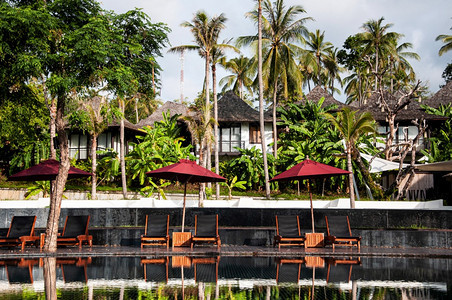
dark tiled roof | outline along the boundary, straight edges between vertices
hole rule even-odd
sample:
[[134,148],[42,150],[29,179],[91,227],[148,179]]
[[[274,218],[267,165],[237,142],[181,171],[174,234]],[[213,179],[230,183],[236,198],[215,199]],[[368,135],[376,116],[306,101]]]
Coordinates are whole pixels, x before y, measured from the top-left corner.
[[[396,117],[396,121],[411,121],[411,120],[423,118],[427,120],[432,119],[438,119],[438,117],[433,115],[428,114],[421,108],[420,103],[417,99],[412,99],[411,103],[404,108],[398,113]],[[386,122],[387,113],[383,110],[380,104],[381,100],[380,93],[373,93],[367,101],[367,104],[359,108],[359,111],[363,112],[367,111],[371,113],[374,118],[377,122]],[[396,93],[395,95],[388,92],[384,92],[384,96],[388,104],[391,109],[395,109],[398,100],[402,94]]]
[[169,111],[171,116],[178,114],[185,116],[189,115],[189,110],[187,106],[183,104],[177,103],[171,101],[167,101],[149,116],[145,119],[141,120],[136,124],[140,128],[147,126],[153,126],[155,122],[164,120],[163,119],[163,112],[165,112]]
[[305,99],[316,102],[318,102],[322,97],[326,99],[324,101],[321,107],[325,107],[331,105],[335,105],[337,106],[337,110],[339,110],[343,107],[347,105],[337,100],[328,92],[320,86],[316,86],[315,88],[308,93],[305,97]]
[[259,112],[253,108],[245,102],[233,92],[229,91],[222,96],[218,101],[218,122],[259,122]]
[[450,103],[452,103],[452,81],[450,81],[429,99],[425,101],[425,104],[432,107],[437,108],[441,105],[446,105]]

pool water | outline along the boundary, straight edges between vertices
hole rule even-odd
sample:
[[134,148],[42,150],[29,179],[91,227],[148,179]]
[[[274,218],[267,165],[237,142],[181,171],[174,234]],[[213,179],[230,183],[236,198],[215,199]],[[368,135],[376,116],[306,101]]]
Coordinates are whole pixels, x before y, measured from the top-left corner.
[[0,299],[46,299],[46,293],[56,299],[249,299],[452,299],[452,259],[430,258],[344,257],[234,257],[230,256],[198,257],[173,256],[166,257],[70,257],[35,259],[16,259],[0,260]]

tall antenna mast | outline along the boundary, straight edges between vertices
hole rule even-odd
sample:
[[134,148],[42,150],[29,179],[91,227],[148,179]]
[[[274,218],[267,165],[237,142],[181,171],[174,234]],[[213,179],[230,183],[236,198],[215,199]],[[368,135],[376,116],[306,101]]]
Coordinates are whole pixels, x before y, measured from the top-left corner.
[[181,66],[180,83],[180,102],[183,103],[184,99],[184,56],[185,50],[184,48],[181,52],[180,61],[181,59]]

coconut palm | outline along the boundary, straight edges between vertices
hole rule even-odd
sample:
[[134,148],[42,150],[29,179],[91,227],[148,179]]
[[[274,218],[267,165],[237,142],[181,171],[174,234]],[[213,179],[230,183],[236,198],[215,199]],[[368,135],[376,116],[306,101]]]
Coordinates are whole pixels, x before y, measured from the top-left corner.
[[[199,55],[205,59],[205,77],[203,90],[205,90],[205,119],[210,120],[210,109],[209,111],[210,100],[209,83],[212,54],[213,49],[222,46],[217,44],[219,33],[220,35],[221,30],[225,28],[225,23],[227,19],[223,14],[209,18],[206,13],[202,11],[198,11],[193,18],[192,23],[188,22],[181,23],[181,26],[189,28],[195,39],[195,45],[183,45],[174,47],[169,50],[169,52],[181,52],[185,50],[193,50],[198,51]],[[200,159],[201,164],[205,166],[205,161]],[[204,144],[204,141],[199,141],[203,144]],[[203,148],[205,147],[201,146],[201,152]]]
[[220,85],[223,85],[222,91],[224,92],[228,90],[232,87],[232,90],[243,100],[243,96],[244,88],[251,96],[253,93],[252,87],[253,81],[252,77],[254,77],[256,72],[255,63],[255,59],[246,57],[242,55],[227,61],[225,60],[221,63],[222,67],[233,74],[223,77],[220,81]]
[[347,162],[347,169],[351,172],[349,176],[350,204],[351,208],[355,208],[355,198],[353,186],[353,178],[352,155],[355,151],[357,146],[357,142],[360,136],[370,133],[376,133],[375,122],[372,116],[369,112],[359,113],[353,111],[348,107],[344,107],[335,117],[330,114],[324,114],[327,118],[340,133],[345,142]]
[[315,56],[318,69],[317,80],[317,85],[322,85],[321,74],[322,66],[329,52],[333,49],[333,45],[329,42],[324,42],[324,32],[320,33],[319,28],[314,32],[309,32],[308,38],[306,41],[306,47],[308,48],[305,50]]
[[408,57],[409,58],[420,60],[420,57],[417,53],[408,51],[406,50],[413,47],[411,43],[403,43],[398,46],[396,41],[396,52],[389,55],[389,67],[391,75],[390,81],[390,87],[391,92],[395,90],[399,90],[405,87],[409,84],[415,82],[416,78],[415,72],[411,65],[408,61]]
[[378,76],[380,69],[380,60],[385,59],[390,54],[396,53],[394,42],[404,35],[394,32],[388,32],[388,29],[394,25],[390,23],[383,25],[384,17],[383,17],[378,20],[370,20],[363,24],[362,28],[366,31],[360,34],[361,40],[364,46],[363,55],[374,55],[375,91],[378,89]]
[[[297,88],[301,85],[301,74],[298,69],[295,59],[295,55],[301,49],[291,42],[302,40],[307,33],[307,28],[303,25],[312,18],[307,17],[303,18],[299,16],[306,12],[301,5],[286,7],[283,0],[276,0],[273,4],[268,0],[264,0],[262,7],[263,12],[262,21],[262,46],[267,48],[263,60],[263,80],[267,94],[273,93],[273,124],[274,146],[274,156],[277,157],[277,140],[276,117],[277,95],[278,91],[281,87],[285,97],[288,98],[290,82],[294,82],[293,86]],[[244,45],[250,44],[256,41],[256,36],[246,36],[238,38],[238,45]],[[257,11],[253,11],[246,14],[254,20],[258,19]]]
[[[438,54],[441,56],[445,53],[451,50],[452,50],[452,35],[441,34],[443,35],[438,35],[435,40],[436,41],[440,41],[444,43],[444,44],[440,49]],[[450,28],[451,29],[452,31],[452,28]]]
[[326,58],[325,56],[324,64],[326,75],[328,80],[327,84],[329,89],[330,89],[332,95],[334,95],[334,92],[337,91],[334,86],[335,81],[339,82],[339,83],[341,87],[343,86],[343,82],[340,75],[344,70],[344,68],[340,67],[337,56],[338,50],[339,49],[335,48],[328,51]]

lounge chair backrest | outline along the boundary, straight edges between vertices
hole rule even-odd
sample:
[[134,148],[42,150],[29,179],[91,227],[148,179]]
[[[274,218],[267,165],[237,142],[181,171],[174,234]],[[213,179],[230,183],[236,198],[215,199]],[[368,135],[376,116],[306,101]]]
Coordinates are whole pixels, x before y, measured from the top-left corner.
[[36,216],[13,216],[7,237],[12,238],[18,238],[22,236],[29,236],[33,235],[36,218]]
[[217,215],[197,215],[196,217],[195,236],[204,237],[212,237],[217,236]]
[[277,219],[278,224],[277,228],[278,230],[277,234],[283,237],[291,237],[300,236],[299,227],[298,217],[296,216],[276,216],[276,221]]
[[146,224],[145,232],[145,236],[156,237],[164,237],[168,235],[168,215],[148,215],[146,218],[147,223]]
[[85,235],[87,234],[90,215],[83,215],[81,216],[67,216],[65,225],[62,237],[76,237],[80,235]]
[[328,216],[326,217],[328,225],[328,227],[327,225],[329,235],[341,237],[350,237],[351,235],[348,218],[348,216]]

